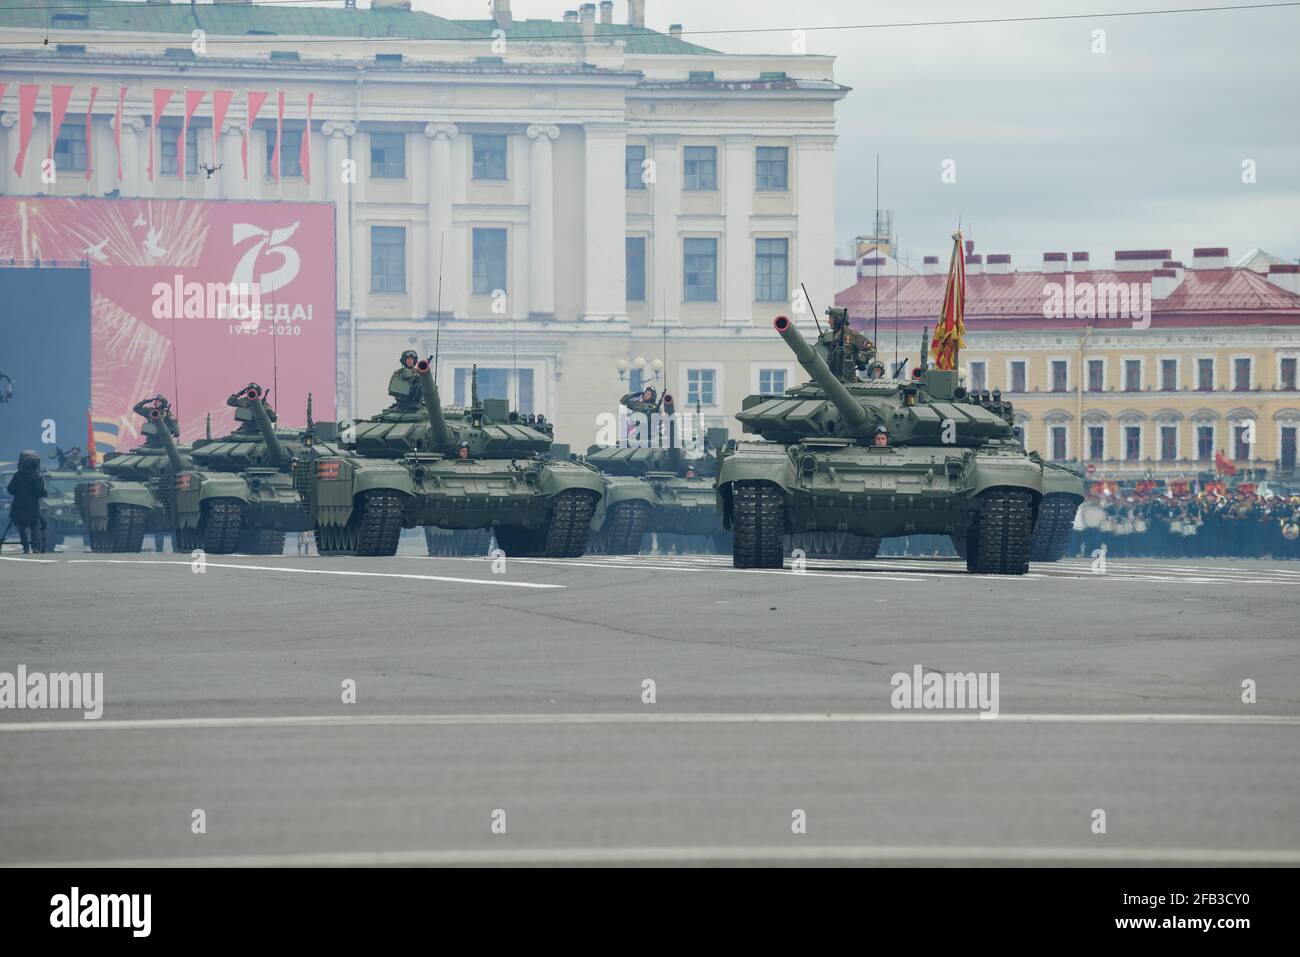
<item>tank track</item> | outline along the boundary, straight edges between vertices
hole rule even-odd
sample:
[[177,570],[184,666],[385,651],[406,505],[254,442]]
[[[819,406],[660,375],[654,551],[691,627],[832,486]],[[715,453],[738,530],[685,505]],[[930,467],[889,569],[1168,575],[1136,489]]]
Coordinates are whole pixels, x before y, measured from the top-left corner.
[[782,568],[784,555],[783,501],[779,487],[769,482],[745,481],[735,483],[733,494],[733,566],[737,568]]
[[206,514],[199,531],[200,543],[205,552],[213,554],[229,554],[237,550],[239,543],[242,514],[240,503],[234,499],[211,499],[206,504]]
[[1055,562],[1064,557],[1073,528],[1075,514],[1080,503],[1076,496],[1062,493],[1052,493],[1045,496],[1039,506],[1037,523],[1031,541],[1029,556],[1030,562]]
[[980,513],[972,529],[967,536],[967,570],[973,573],[1015,575],[1025,574],[1028,570],[1030,540],[1032,532],[1032,498],[1029,492],[1011,489],[995,488],[982,493]]
[[401,532],[403,507],[400,494],[389,491],[374,491],[367,494],[361,503],[354,509],[346,526],[316,526],[315,535],[318,553],[323,556],[349,555],[360,556],[390,556],[396,554]]
[[143,540],[147,518],[147,510],[143,506],[122,504],[111,507],[106,535],[108,548],[106,550],[115,553],[138,553],[142,551]]
[[608,530],[605,548],[605,553],[616,555],[636,554],[640,552],[644,534],[649,522],[650,510],[648,503],[640,501],[630,501],[614,504],[605,523]]
[[560,493],[554,498],[551,511],[547,522],[540,531],[539,539],[542,544],[541,552],[547,557],[582,557],[585,551],[589,531],[596,504],[592,495],[576,489],[571,489]]

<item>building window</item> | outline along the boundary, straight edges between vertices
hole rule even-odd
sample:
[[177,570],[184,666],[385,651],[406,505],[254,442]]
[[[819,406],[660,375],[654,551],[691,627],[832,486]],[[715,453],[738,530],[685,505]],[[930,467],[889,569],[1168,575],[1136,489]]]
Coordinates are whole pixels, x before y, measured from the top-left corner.
[[1098,359],[1090,359],[1087,364],[1088,392],[1102,392],[1104,389],[1104,360]]
[[684,148],[684,189],[692,191],[717,190],[716,147],[689,146]]
[[627,145],[625,153],[625,189],[630,190],[643,190],[647,187],[643,177],[644,166],[646,158],[646,147],[641,145]]
[[763,147],[756,148],[756,191],[788,191],[788,147]]
[[758,375],[758,393],[766,395],[783,394],[786,389],[787,373],[785,369],[760,369]]
[[1280,444],[1279,465],[1283,470],[1291,471],[1295,469],[1297,458],[1297,426],[1282,426],[1280,432]]
[[1124,391],[1129,392],[1134,392],[1141,391],[1141,381],[1142,363],[1140,359],[1124,359]]
[[633,368],[629,370],[628,377],[629,391],[634,393],[644,391],[644,386],[645,370]]
[[507,239],[506,230],[501,228],[476,228],[472,230],[473,286],[473,295],[492,295],[497,290],[506,291],[507,259]]
[[778,239],[757,239],[756,247],[755,275],[756,279],[755,294],[755,301],[785,301],[787,293],[788,271],[788,240],[784,238]]
[[406,231],[404,227],[371,226],[371,292],[405,292],[405,247]]
[[[535,409],[533,381],[533,371],[530,367],[517,369],[517,395],[513,371],[509,368],[494,368],[479,366],[477,372],[477,393],[479,399],[505,399],[511,409],[525,415],[533,413]],[[471,368],[459,367],[454,370],[453,400],[456,405],[464,407],[469,405],[472,398],[471,379]]]
[[1297,358],[1293,357],[1283,357],[1280,361],[1280,389],[1284,391],[1295,391],[1297,388]]
[[1139,461],[1141,457],[1141,426],[1131,425],[1124,427],[1125,461],[1132,462]]
[[1051,365],[1051,390],[1054,392],[1065,392],[1068,388],[1068,364],[1066,360],[1052,360]]
[[[282,130],[282,145],[280,151],[280,177],[302,177],[300,158],[303,131],[299,130]],[[266,176],[273,179],[275,175],[273,160],[274,155],[275,137],[273,133],[268,133],[266,148]]]
[[55,172],[78,171],[85,171],[87,167],[86,130],[84,124],[75,123],[70,125],[65,123],[61,128],[54,150]]
[[1166,358],[1160,360],[1161,388],[1162,391],[1177,391],[1177,359]]
[[1197,391],[1213,391],[1214,387],[1214,360],[1211,358],[1197,358]]
[[1012,393],[1023,393],[1027,391],[1026,385],[1027,367],[1026,361],[1022,360],[1012,360],[1009,365],[1009,391]]
[[406,177],[405,156],[406,136],[401,133],[376,133],[370,135],[370,175],[374,178],[390,178],[401,179]]
[[716,301],[717,295],[716,284],[717,240],[713,238],[686,238],[684,242],[684,301]]
[[973,393],[981,391],[987,388],[987,362],[983,360],[969,362],[969,374],[970,382],[968,391]]
[[1235,461],[1244,462],[1251,458],[1250,444],[1245,440],[1250,427],[1246,425],[1233,425],[1233,457]]
[[1056,461],[1061,461],[1065,459],[1067,455],[1067,427],[1064,425],[1053,425],[1051,428],[1051,458]]
[[476,180],[501,181],[507,179],[507,137],[503,134],[473,134],[472,139],[472,177]]
[[627,301],[645,301],[646,297],[645,288],[645,271],[646,241],[645,237],[627,237],[625,241],[625,263],[627,282]]
[[1213,458],[1214,450],[1214,427],[1209,425],[1200,425],[1196,426],[1197,457],[1198,461],[1207,462]]
[[[177,150],[180,131],[178,127],[160,127],[158,133],[160,140],[160,167],[162,175],[179,175],[177,160]],[[198,173],[198,129],[192,126],[186,130],[185,161],[185,171],[188,176]]]
[[1098,425],[1090,425],[1087,429],[1088,433],[1089,451],[1089,459],[1099,461],[1104,459],[1104,437],[1105,433],[1104,426]]
[[1178,429],[1176,425],[1161,425],[1160,430],[1160,461],[1171,462],[1177,460],[1177,439]]
[[1234,377],[1234,391],[1249,391],[1251,387],[1251,372],[1252,360],[1248,357],[1241,357],[1233,359]]
[[698,405],[705,406],[712,406],[716,404],[715,386],[716,382],[716,371],[712,369],[687,369],[687,406],[692,409]]

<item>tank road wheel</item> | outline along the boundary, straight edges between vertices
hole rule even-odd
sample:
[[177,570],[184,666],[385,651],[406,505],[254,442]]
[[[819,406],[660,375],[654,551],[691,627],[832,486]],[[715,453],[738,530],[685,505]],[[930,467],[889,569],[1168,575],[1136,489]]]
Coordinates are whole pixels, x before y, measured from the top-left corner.
[[616,555],[639,554],[645,531],[649,523],[650,509],[648,503],[641,501],[629,501],[615,504],[610,509],[604,527],[606,534],[606,553]]
[[562,492],[554,497],[550,513],[538,536],[540,551],[547,557],[580,557],[584,554],[596,502],[593,495],[583,490],[571,489]]
[[1033,562],[1057,562],[1064,556],[1073,527],[1076,510],[1080,503],[1078,497],[1064,493],[1050,493],[1044,497],[1039,507],[1038,518],[1031,541],[1029,559]]
[[769,482],[747,481],[735,483],[733,495],[733,566],[739,568],[783,568],[784,547],[782,494],[778,487]]
[[213,554],[229,554],[236,551],[239,545],[242,516],[240,503],[237,499],[219,498],[209,500],[204,507],[204,513],[197,532],[200,547],[206,552]]
[[981,508],[972,534],[968,534],[967,549],[967,569],[975,573],[1020,575],[1028,571],[1029,548],[1032,528],[1032,501],[1030,493],[1018,490],[995,488],[981,494]]
[[144,506],[121,504],[112,506],[109,513],[108,528],[104,534],[107,541],[107,551],[115,553],[141,553],[146,522],[147,510]]
[[349,526],[355,525],[354,554],[361,556],[390,556],[396,554],[401,535],[403,506],[400,494],[390,491],[372,491],[367,494],[360,509],[354,509]]
[[845,535],[844,540],[839,549],[838,555],[839,559],[862,560],[870,560],[876,557],[881,541],[880,537],[866,536],[861,536],[849,533]]

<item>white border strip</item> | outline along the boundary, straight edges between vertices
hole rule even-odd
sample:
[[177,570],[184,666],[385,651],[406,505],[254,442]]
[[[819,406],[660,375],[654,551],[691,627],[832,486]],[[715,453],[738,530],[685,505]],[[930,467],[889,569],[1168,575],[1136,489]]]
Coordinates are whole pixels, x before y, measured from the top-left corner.
[[[568,587],[560,584],[524,582],[492,579],[482,579],[368,571],[222,563],[205,560],[205,567],[212,568],[269,571],[304,574],[371,577],[433,581],[451,583],[543,589],[558,589]],[[191,566],[194,560],[88,559],[69,559],[68,564],[172,565]]]

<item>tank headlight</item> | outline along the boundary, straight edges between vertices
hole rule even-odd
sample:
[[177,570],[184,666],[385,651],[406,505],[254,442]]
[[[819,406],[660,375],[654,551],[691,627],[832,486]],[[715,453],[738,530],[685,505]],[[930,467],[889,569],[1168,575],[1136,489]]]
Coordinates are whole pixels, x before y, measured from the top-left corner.
[[805,454],[800,461],[800,466],[803,472],[811,474],[817,470],[817,460],[815,456],[811,454]]

